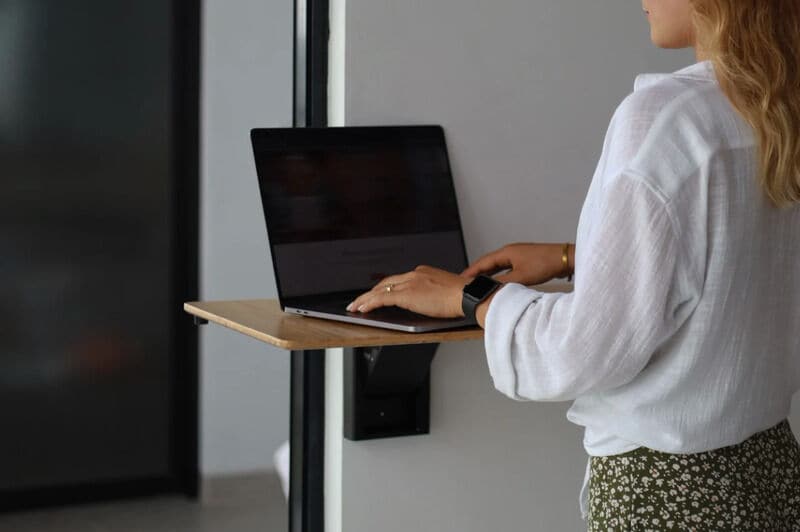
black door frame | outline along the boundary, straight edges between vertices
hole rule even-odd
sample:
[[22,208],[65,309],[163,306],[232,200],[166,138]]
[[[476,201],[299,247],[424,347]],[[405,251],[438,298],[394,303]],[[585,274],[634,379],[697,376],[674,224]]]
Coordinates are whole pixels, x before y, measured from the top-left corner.
[[[309,350],[291,352],[290,456],[289,532],[324,532],[324,450],[325,418],[325,350]],[[324,127],[328,126],[327,107],[329,21],[329,0],[294,0],[294,52],[293,127]]]
[[328,123],[327,115],[328,49],[330,31],[329,20],[329,0],[295,0],[294,9],[294,59],[293,122],[294,127],[326,127]]
[[172,302],[174,340],[173,345],[173,413],[170,456],[171,491],[177,491],[196,499],[199,493],[199,386],[198,329],[183,311],[183,302],[197,300],[199,295],[199,210],[200,194],[199,187],[201,107],[200,96],[201,64],[201,22],[202,0],[174,0],[173,25],[175,29],[173,47],[175,81],[173,85],[174,157],[172,164],[175,183],[173,200],[176,217],[173,226],[176,245],[173,259],[172,284],[175,289]]

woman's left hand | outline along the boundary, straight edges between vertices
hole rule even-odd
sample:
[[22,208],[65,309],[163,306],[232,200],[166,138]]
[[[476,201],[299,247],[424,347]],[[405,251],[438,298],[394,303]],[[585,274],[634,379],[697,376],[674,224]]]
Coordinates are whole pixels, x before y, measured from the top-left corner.
[[372,290],[359,296],[347,307],[347,311],[364,313],[385,306],[397,306],[424,315],[441,318],[452,318],[464,316],[461,306],[463,287],[470,282],[471,278],[428,266],[419,266],[414,271],[388,277],[379,282]]

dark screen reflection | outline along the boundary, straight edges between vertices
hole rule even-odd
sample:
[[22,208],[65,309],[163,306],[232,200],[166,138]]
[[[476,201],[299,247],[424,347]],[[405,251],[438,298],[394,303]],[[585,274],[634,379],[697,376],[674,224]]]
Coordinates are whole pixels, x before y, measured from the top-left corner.
[[443,139],[423,133],[419,139],[384,134],[367,141],[362,138],[350,139],[340,133],[323,145],[300,142],[289,147],[274,147],[267,138],[263,144],[256,143],[256,155],[264,208],[272,245],[305,242],[339,240],[459,230],[458,214]]

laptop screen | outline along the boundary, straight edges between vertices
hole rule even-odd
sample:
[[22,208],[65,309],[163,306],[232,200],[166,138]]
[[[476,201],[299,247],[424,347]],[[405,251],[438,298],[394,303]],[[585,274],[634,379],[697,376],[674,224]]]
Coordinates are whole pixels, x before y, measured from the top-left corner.
[[251,133],[262,201],[280,299],[368,289],[385,276],[408,271],[423,263],[459,273],[467,265],[462,233],[443,131],[437,126],[298,128],[286,129],[254,129]]

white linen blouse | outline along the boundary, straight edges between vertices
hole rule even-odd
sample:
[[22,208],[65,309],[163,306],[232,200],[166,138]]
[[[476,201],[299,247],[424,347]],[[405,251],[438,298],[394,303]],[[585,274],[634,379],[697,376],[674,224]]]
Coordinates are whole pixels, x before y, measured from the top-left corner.
[[[491,302],[486,319],[485,349],[495,388],[515,400],[559,401],[575,399],[566,418],[585,428],[584,447],[590,456],[621,454],[641,446],[669,453],[699,452],[736,444],[788,417],[793,394],[800,385],[800,207],[778,210],[768,200],[756,180],[757,151],[754,133],[723,94],[708,60],[669,74],[639,74],[632,92],[620,105],[611,120],[600,159],[581,212],[576,239],[574,291],[570,293],[544,293],[515,283],[502,287]],[[580,506],[585,517],[588,466]]]

